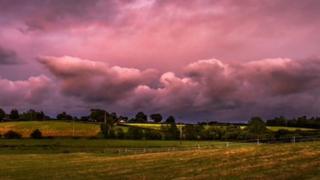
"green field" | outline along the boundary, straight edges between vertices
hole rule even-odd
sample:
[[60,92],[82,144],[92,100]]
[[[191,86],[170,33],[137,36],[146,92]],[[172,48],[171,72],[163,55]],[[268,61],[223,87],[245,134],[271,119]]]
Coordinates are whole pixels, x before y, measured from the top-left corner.
[[230,143],[219,141],[181,141],[159,140],[116,140],[94,139],[57,139],[43,139],[39,140],[31,139],[22,139],[16,140],[0,139],[0,153],[16,154],[35,153],[66,153],[87,152],[102,153],[105,155],[123,155],[135,153],[155,152],[159,152],[177,150],[206,149],[211,148],[225,148],[228,144],[228,147],[243,147],[252,145],[247,143]]
[[[161,130],[161,126],[165,125],[166,124],[162,124],[146,123],[127,123],[124,125],[131,126],[145,128],[157,130]],[[266,127],[272,131],[277,131],[281,129],[287,130],[290,131],[294,131],[298,130],[305,131],[311,131],[315,129],[308,128],[290,127],[272,126],[268,126]],[[226,127],[222,125],[204,125],[205,128],[213,126],[220,127]],[[186,125],[180,125],[178,123],[177,128],[182,127]],[[245,128],[247,126],[241,126],[241,128]]]
[[[117,140],[93,139],[100,131],[99,124],[77,123],[58,121],[31,121],[27,122],[10,122],[0,123],[0,135],[10,130],[17,131],[27,138],[34,129],[40,129],[44,136],[54,136],[54,139],[21,139],[17,140],[0,139],[0,179],[127,179],[320,179],[320,142],[314,142],[290,144],[265,144],[259,145],[248,143],[243,143],[216,141],[181,141],[159,140]],[[142,128],[161,129],[161,125],[153,124],[127,124],[131,126],[137,126]],[[125,125],[116,127],[126,130]],[[74,135],[80,138],[66,138]],[[276,130],[284,127],[271,127]]]
[[[42,132],[43,136],[50,137],[73,137],[71,136],[78,137],[93,137],[98,135],[100,131],[100,127],[99,124],[77,122],[73,123],[72,121],[23,121],[19,122],[0,122],[0,134],[3,134],[10,130],[12,130],[22,134],[23,137],[28,138],[33,130],[38,129]],[[123,125],[150,129],[161,130],[161,124],[143,123],[127,123]],[[267,127],[273,131],[276,131],[280,129],[285,129],[291,131],[300,130],[304,131],[313,130],[313,129],[304,128],[284,127]],[[117,126],[117,128],[122,128],[126,132],[128,127],[123,126]],[[176,125],[179,127],[185,125]]]
[[0,125],[0,134],[3,134],[8,131],[11,130],[15,131],[19,133],[24,137],[29,137],[31,132],[36,129],[39,129],[43,134],[43,136],[64,137],[69,137],[73,136],[84,137],[96,136],[100,131],[100,126],[97,124],[91,124],[87,123],[75,122],[74,124],[70,121],[71,122],[61,121],[22,121],[20,122],[1,122]]
[[[18,147],[16,151],[0,150],[0,179],[320,179],[320,142],[316,142],[289,144],[259,145],[250,144],[238,145],[226,147],[220,142],[201,142],[201,146],[208,145],[213,145],[209,148],[179,149],[182,147],[193,147],[199,142],[191,141],[185,142],[181,145],[179,141],[130,141],[108,140],[56,139],[52,141],[46,140],[1,140],[0,143],[2,149]],[[110,148],[117,149],[125,147],[129,147],[129,149],[145,147],[149,150],[152,148],[163,148],[176,147],[177,149],[173,150],[159,152],[121,153],[117,154],[115,153],[111,154],[100,151],[86,149],[83,147],[104,148]],[[49,145],[65,148],[73,147],[74,151],[62,152],[56,152],[45,149],[40,145]],[[29,151],[24,151],[22,147],[29,146]]]

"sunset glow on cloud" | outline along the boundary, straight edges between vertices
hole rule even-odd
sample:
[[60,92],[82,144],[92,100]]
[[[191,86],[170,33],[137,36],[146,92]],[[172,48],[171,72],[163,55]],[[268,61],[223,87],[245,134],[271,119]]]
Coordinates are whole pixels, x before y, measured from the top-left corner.
[[241,1],[225,0],[218,1],[202,0],[185,1],[179,0],[61,0],[0,0],[0,106],[6,109],[16,107],[21,109],[38,108],[53,114],[67,109],[74,114],[87,113],[90,108],[98,107],[129,115],[138,111],[149,113],[157,112],[176,115],[178,120],[195,121],[201,120],[238,121],[246,120],[253,115],[259,115],[263,117],[277,116],[316,115],[320,104],[320,36],[318,32],[320,27],[320,2],[316,0],[281,0],[277,1],[267,0],[256,1],[248,0]]

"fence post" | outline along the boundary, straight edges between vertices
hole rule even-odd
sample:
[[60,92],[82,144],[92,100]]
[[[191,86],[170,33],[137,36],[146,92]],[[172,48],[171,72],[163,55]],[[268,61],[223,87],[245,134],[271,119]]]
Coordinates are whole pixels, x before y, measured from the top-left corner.
[[229,142],[226,142],[226,147],[229,147]]
[[292,142],[295,144],[296,140],[296,137],[294,135],[293,138]]
[[260,142],[258,137],[257,140],[257,145],[260,145]]

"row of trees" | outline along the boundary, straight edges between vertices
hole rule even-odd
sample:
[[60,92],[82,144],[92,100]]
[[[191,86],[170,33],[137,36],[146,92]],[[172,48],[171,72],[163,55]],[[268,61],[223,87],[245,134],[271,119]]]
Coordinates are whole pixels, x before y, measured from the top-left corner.
[[[89,115],[80,117],[73,116],[65,112],[59,113],[56,117],[56,119],[61,120],[70,120],[94,122],[103,122],[107,119],[113,119],[112,121],[118,122],[143,123],[150,122],[150,120],[155,123],[174,123],[176,119],[172,116],[170,116],[165,119],[160,113],[155,113],[148,116],[148,115],[143,112],[138,112],[133,118],[129,118],[125,116],[120,116],[113,112],[111,113],[101,109],[91,109]],[[290,119],[280,116],[266,121],[266,125],[271,126],[278,126],[297,127],[316,128],[320,128],[320,117],[313,117],[309,118],[305,116]],[[25,112],[21,113],[16,109],[12,109],[9,114],[6,114],[4,110],[0,108],[0,121],[3,120],[48,120],[52,119],[42,111],[38,111],[31,109]],[[239,125],[241,124],[229,123],[206,122],[198,124],[207,124],[230,125]]]
[[128,129],[125,133],[121,126],[110,126],[108,131],[106,131],[101,124],[101,128],[104,138],[130,139],[163,139],[176,140],[180,139],[187,140],[252,140],[260,139],[262,141],[265,139],[270,140],[274,139],[275,140],[290,139],[293,137],[300,137],[309,136],[320,135],[320,131],[289,131],[284,129],[274,132],[270,130],[266,127],[266,123],[259,117],[254,117],[249,121],[247,126],[244,128],[238,125],[211,126],[196,124],[198,125],[177,125],[176,123],[162,124],[160,130],[156,130],[139,128],[128,126]]
[[307,116],[303,116],[296,118],[289,119],[282,116],[278,117],[276,117],[272,119],[266,121],[267,125],[270,126],[280,126],[297,127],[315,128],[320,128],[320,117],[314,117],[308,118]]
[[[160,123],[164,120],[162,115],[159,113],[151,114],[148,119],[148,115],[143,112],[138,112],[133,118],[129,119],[128,117],[124,116],[119,116],[114,112],[110,113],[104,110],[100,109],[91,109],[90,114],[89,116],[82,117],[81,120],[95,121],[99,122],[103,122],[105,118],[111,118],[118,121],[121,121],[133,123],[147,123],[149,119],[153,121],[152,122],[156,123]],[[175,118],[173,116],[169,116],[164,122],[169,123],[175,122]]]
[[18,110],[16,109],[12,109],[10,113],[8,114],[7,115],[3,109],[0,109],[0,121],[5,119],[16,120],[43,120],[51,118],[43,113],[45,112],[40,111],[36,111],[32,109],[29,110],[20,114]]
[[[164,120],[163,116],[159,113],[152,114],[148,117],[144,112],[138,112],[133,118],[129,119],[128,117],[124,116],[118,116],[116,113],[112,112],[111,113],[101,109],[91,109],[89,115],[80,117],[80,118],[76,116],[73,116],[65,112],[64,112],[57,114],[56,119],[59,120],[67,120],[88,121],[103,122],[106,115],[106,118],[112,118],[121,121],[136,123],[145,123],[149,121],[147,120],[152,120],[152,122],[156,123],[160,123]],[[32,109],[29,110],[25,112],[21,113],[16,109],[12,109],[10,113],[8,114],[2,109],[0,107],[0,121],[3,120],[47,120],[54,119],[47,115],[42,111],[36,111]],[[164,122],[168,123],[176,121],[175,120],[174,116],[169,116]]]

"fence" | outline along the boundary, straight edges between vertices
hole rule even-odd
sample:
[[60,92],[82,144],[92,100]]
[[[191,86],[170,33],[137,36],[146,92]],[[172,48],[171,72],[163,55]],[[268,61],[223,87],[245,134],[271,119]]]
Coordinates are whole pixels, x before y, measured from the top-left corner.
[[179,146],[175,147],[170,147],[148,148],[119,148],[105,149],[104,153],[105,152],[112,152],[112,153],[121,155],[126,154],[138,154],[149,153],[166,152],[185,151],[196,150],[217,149],[224,149],[237,147],[248,146],[256,145],[281,143],[282,144],[305,142],[320,141],[320,136],[306,136],[300,137],[292,136],[294,137],[282,138],[271,138],[253,139],[237,141],[225,141],[218,144],[212,145],[201,145],[201,143],[196,143],[192,146],[187,146],[183,147]]

